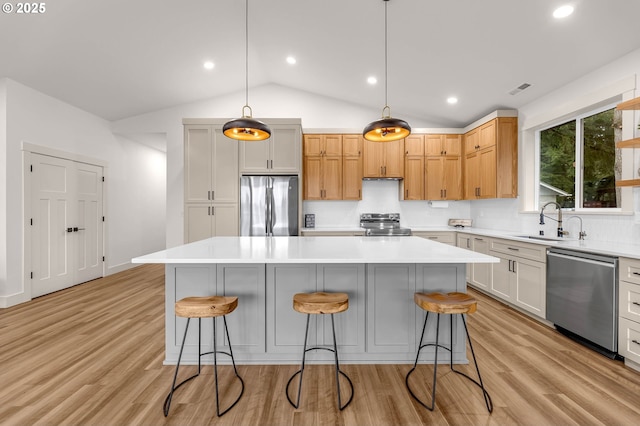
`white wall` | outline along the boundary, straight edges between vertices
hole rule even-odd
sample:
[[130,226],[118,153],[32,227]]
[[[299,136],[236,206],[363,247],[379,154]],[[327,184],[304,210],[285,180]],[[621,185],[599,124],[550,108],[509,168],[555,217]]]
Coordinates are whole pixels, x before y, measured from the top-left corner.
[[[640,74],[640,50],[636,50],[621,58],[580,78],[541,98],[524,106],[519,109],[519,151],[520,155],[519,180],[519,193],[521,197],[531,197],[533,165],[532,161],[534,150],[531,130],[553,122],[582,110],[591,108],[595,103],[604,102],[614,93],[624,93],[625,99],[640,95],[636,76]],[[495,228],[536,233],[542,228],[547,235],[555,235],[556,224],[549,220],[541,228],[538,213],[529,211],[530,200],[482,200],[472,202],[471,211],[474,222],[478,227]],[[627,189],[629,214],[592,214],[580,213],[589,239],[632,243],[640,241],[640,188]],[[631,138],[640,134],[636,129],[640,120],[640,112],[629,112],[623,117],[624,125],[624,139]],[[640,150],[635,148],[634,152],[627,151],[625,155],[630,160],[625,166],[625,173],[633,173],[640,165]],[[571,236],[576,236],[579,228],[579,220],[572,220],[565,223],[564,229],[569,231]],[[572,213],[565,213],[563,217],[568,218]],[[636,175],[622,178],[638,177]]]
[[[171,108],[113,122],[113,131],[120,134],[154,133],[161,132],[167,134],[167,219],[166,238],[167,248],[183,244],[183,137],[182,118],[239,118],[245,100],[243,91],[226,96]],[[276,85],[267,85],[251,89],[249,101],[255,118],[301,118],[303,129],[335,129],[347,132],[359,132],[368,123],[380,117],[381,110],[363,108],[359,106],[334,99]],[[418,118],[402,116],[414,127],[429,127],[434,125]],[[347,202],[345,209],[351,208]]]
[[7,278],[6,260],[7,246],[7,237],[6,204],[7,178],[6,155],[6,129],[7,125],[6,116],[6,93],[7,79],[0,79],[0,295],[6,294]]
[[123,269],[130,258],[164,248],[164,226],[166,174],[162,170],[166,161],[164,153],[115,136],[111,132],[110,123],[79,109],[36,91],[15,81],[6,79],[6,110],[7,118],[6,149],[1,150],[0,159],[6,154],[6,161],[7,191],[1,202],[6,202],[6,207],[0,214],[6,211],[6,235],[7,252],[0,259],[0,271],[6,267],[6,283],[0,290],[0,306],[13,304],[24,299],[22,266],[23,262],[22,163],[21,143],[24,142],[81,156],[94,158],[107,163],[106,204],[108,250],[106,254],[107,273]]

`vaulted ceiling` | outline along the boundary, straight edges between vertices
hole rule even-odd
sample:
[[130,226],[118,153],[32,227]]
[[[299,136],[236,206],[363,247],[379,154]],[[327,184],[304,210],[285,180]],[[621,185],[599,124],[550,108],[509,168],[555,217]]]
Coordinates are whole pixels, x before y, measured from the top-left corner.
[[[245,90],[245,2],[241,0],[53,0],[45,2],[46,12],[38,14],[0,13],[0,77],[7,77],[108,120],[115,120],[151,111]],[[562,21],[550,16],[562,0],[390,0],[388,6],[388,99],[394,116],[413,116],[447,127],[460,127],[498,108],[517,108],[639,47],[638,26],[640,1],[626,0],[589,1],[566,0],[575,6],[575,13]],[[384,105],[384,0],[249,0],[249,87],[273,83],[380,110]],[[515,96],[508,93],[524,82],[532,86]],[[204,60],[214,61],[215,69],[207,71],[203,67]],[[378,78],[377,86],[368,85],[366,78],[373,75]],[[445,103],[448,96],[458,96],[456,106]],[[293,67],[284,60],[290,54],[298,61]]]

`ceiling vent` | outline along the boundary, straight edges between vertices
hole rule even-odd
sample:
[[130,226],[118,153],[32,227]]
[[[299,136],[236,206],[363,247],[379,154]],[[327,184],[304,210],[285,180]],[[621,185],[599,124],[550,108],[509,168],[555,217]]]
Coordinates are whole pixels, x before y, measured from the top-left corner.
[[509,92],[510,95],[515,95],[530,87],[532,85],[528,83],[524,83]]

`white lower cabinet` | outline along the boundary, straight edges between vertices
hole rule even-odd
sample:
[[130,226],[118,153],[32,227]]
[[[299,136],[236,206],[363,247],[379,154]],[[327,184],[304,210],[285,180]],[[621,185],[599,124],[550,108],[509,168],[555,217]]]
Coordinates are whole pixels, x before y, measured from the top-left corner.
[[[187,320],[172,314],[175,302],[185,297],[221,295],[238,297],[238,307],[226,317],[232,346],[236,359],[242,360],[244,354],[265,354],[265,269],[264,264],[249,265],[243,264],[198,265],[187,264],[166,268],[166,282],[165,297],[167,305],[167,314],[165,320],[165,326],[167,331],[166,352],[166,359],[175,362],[178,356]],[[197,363],[198,333],[198,319],[191,319],[183,359],[187,363]],[[201,319],[203,353],[212,350],[212,341],[213,331],[211,318]],[[216,337],[217,344],[220,348],[229,347],[224,333],[224,324],[221,317],[217,320]]]
[[503,300],[536,315],[541,318],[545,318],[546,312],[546,246],[516,242],[508,240],[492,239],[490,255],[500,258],[500,263],[492,264],[492,275],[490,293]]
[[[368,264],[367,271],[368,280],[366,298],[368,315],[367,320],[367,352],[376,353],[410,353],[414,351],[415,343],[415,328],[411,325],[415,324],[415,309],[407,309],[408,302],[413,300],[416,287],[415,264]],[[406,327],[398,327],[397,324],[406,324]]]
[[[356,296],[365,293],[365,269],[363,264],[348,264],[322,265],[308,264],[294,265],[290,264],[282,265],[268,264],[267,269],[267,290],[266,306],[267,322],[274,325],[267,327],[267,351],[273,353],[292,354],[292,360],[297,360],[301,355],[305,335],[306,315],[293,310],[293,296],[297,293],[303,293],[321,291],[347,293],[350,297],[348,310],[334,315],[339,351],[343,353],[356,352],[360,353],[364,351],[365,321],[365,301]],[[330,315],[311,315],[308,342],[309,346],[333,344]],[[327,354],[319,354],[313,358],[328,359],[333,355],[327,352]]]
[[[256,265],[236,264],[217,264],[216,279],[217,295],[238,297],[238,306],[235,311],[227,316],[227,321],[233,352],[238,353],[264,353],[266,349],[266,338],[263,324],[265,316],[265,267],[261,264]],[[221,340],[224,335],[223,321],[218,321],[217,334]],[[228,343],[225,338],[223,345],[228,347]]]
[[419,237],[428,239],[446,244],[456,246],[456,237],[455,232],[449,232],[443,231],[445,232],[423,231],[416,231],[411,234],[418,237]]
[[635,259],[619,258],[619,321],[618,344],[618,353],[625,358],[625,364],[635,369],[640,371],[640,260]]
[[[490,291],[492,269],[491,268],[491,264],[467,264],[466,269],[466,282],[473,286],[475,288],[488,292]],[[458,247],[489,255],[490,238],[488,238],[466,234],[458,233],[456,239]]]
[[185,242],[189,243],[216,236],[237,236],[239,227],[238,222],[239,215],[238,204],[215,204],[193,203],[185,203]]
[[[492,280],[492,264],[484,263],[478,264],[470,264],[470,279],[469,283],[475,287],[485,291],[490,291]],[[479,253],[485,254],[489,254],[491,239],[484,237],[473,236],[471,239],[472,250]]]

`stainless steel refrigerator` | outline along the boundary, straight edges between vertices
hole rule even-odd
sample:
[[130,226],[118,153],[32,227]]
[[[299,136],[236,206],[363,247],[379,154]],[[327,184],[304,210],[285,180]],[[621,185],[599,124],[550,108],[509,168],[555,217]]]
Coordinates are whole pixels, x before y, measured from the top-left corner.
[[241,176],[240,211],[240,235],[245,236],[297,236],[299,231],[298,218],[298,176]]

